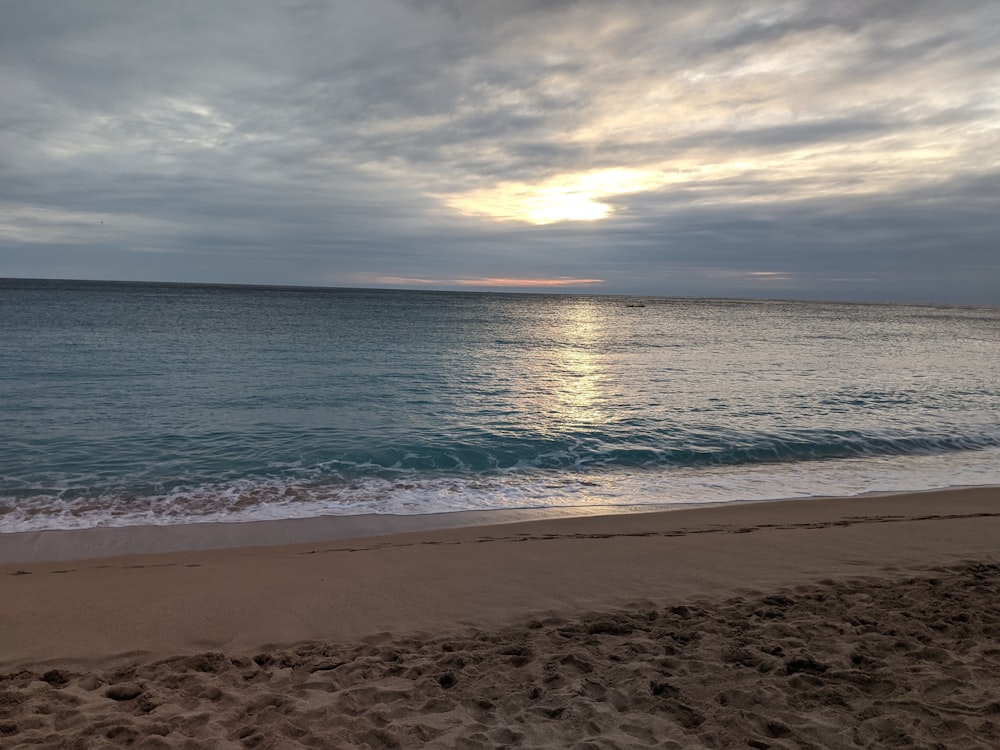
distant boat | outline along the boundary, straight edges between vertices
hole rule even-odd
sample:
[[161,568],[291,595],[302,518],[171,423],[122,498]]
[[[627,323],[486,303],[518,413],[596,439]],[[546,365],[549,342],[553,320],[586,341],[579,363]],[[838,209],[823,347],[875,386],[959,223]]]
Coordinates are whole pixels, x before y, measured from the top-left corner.
[[631,302],[626,304],[626,307],[633,308],[643,308],[647,305],[641,302]]

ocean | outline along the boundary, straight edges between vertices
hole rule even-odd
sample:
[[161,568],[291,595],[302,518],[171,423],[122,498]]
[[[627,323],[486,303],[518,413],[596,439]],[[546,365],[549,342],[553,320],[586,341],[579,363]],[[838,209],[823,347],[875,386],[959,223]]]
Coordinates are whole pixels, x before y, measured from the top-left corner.
[[484,509],[666,506],[1000,484],[1000,308],[565,295],[259,287],[0,279],[0,531],[293,518],[367,513],[414,514]]

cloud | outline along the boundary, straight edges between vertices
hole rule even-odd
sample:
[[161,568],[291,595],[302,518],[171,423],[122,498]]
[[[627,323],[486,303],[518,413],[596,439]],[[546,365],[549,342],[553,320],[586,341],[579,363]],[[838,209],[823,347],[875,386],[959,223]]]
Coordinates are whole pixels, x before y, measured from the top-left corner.
[[787,295],[1000,301],[1000,263],[988,249],[999,230],[1000,156],[994,136],[1000,101],[1000,9],[989,1],[852,3],[786,2],[569,2],[422,0],[355,3],[313,0],[138,3],[9,0],[0,12],[0,275],[71,275],[251,282],[356,284],[380,278],[425,279],[454,288],[464,279],[604,279],[601,290],[708,294],[757,293],[779,273]]

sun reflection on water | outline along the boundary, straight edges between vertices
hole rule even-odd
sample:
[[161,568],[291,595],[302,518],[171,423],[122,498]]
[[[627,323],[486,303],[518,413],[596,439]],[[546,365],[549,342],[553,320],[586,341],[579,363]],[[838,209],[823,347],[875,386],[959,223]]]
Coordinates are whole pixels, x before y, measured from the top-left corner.
[[607,417],[605,409],[606,397],[605,391],[607,375],[601,343],[607,335],[605,323],[599,309],[590,300],[578,299],[567,305],[559,305],[559,315],[550,319],[547,333],[553,344],[546,354],[525,365],[534,391],[529,398],[538,404],[539,428],[543,431],[561,433],[604,423]]

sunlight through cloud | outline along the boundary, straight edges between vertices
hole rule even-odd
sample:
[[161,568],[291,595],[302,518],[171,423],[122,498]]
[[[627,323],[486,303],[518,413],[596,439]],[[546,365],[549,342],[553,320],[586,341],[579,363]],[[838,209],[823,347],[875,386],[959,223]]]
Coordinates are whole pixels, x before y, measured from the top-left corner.
[[620,195],[656,189],[666,182],[660,173],[631,169],[607,169],[574,174],[561,175],[534,185],[520,182],[502,183],[496,187],[474,191],[446,200],[448,204],[465,215],[484,216],[502,220],[516,220],[538,225],[567,221],[595,221],[607,218],[613,213],[613,208],[602,200]]

